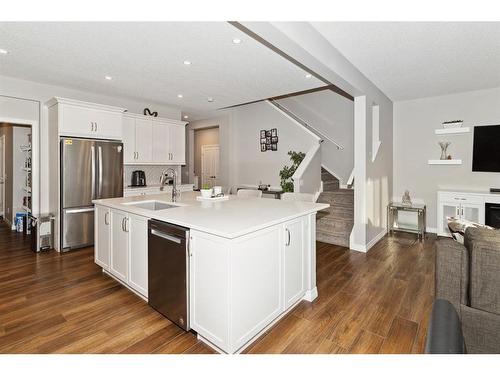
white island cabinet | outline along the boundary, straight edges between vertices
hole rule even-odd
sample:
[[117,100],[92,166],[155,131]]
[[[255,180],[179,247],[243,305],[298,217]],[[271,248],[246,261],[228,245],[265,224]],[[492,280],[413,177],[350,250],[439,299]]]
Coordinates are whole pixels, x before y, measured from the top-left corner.
[[[315,219],[317,210],[325,209],[329,205],[306,202],[290,202],[230,196],[226,202],[197,202],[197,192],[186,192],[181,195],[181,201],[170,203],[170,193],[96,200],[96,216],[95,262],[109,274],[145,299],[148,295],[147,283],[148,275],[148,220],[153,219],[191,229],[186,253],[189,265],[188,286],[190,327],[197,333],[199,338],[220,352],[235,353],[242,351],[302,300],[312,301],[317,297],[316,278]],[[149,210],[136,205],[145,201],[157,201],[167,203],[177,207],[161,210]]]
[[311,267],[308,261],[314,248],[306,231],[315,219],[315,214],[311,214],[246,235],[233,240],[228,240],[198,231],[191,231],[190,272],[190,311],[191,327],[208,343],[227,353],[239,352],[247,346],[267,327],[275,320],[302,299],[314,299],[316,291],[306,296],[306,288],[310,274],[307,269]]
[[108,273],[123,283],[143,298],[147,298],[148,292],[148,253],[147,218],[142,216],[132,214],[121,210],[111,209],[100,205],[96,205],[95,225],[96,223],[94,251],[95,263],[102,267]]

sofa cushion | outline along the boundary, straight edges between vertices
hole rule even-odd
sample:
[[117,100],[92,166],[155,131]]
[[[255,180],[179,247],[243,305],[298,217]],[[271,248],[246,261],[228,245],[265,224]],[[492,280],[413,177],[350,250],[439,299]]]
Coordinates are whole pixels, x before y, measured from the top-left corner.
[[469,290],[470,306],[479,309],[496,314],[500,314],[500,231],[480,228],[467,228],[465,235],[465,245],[469,253],[470,265],[470,286]]
[[475,353],[492,354],[496,354],[500,353],[500,315],[490,313],[462,305],[461,308],[461,314],[462,328],[467,352],[471,354]]

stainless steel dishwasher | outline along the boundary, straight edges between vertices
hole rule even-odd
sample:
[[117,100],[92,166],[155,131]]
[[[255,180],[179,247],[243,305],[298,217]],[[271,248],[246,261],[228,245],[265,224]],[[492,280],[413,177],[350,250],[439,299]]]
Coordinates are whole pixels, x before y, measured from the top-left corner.
[[190,229],[151,219],[148,224],[148,304],[186,331],[190,329],[189,314],[189,231]]

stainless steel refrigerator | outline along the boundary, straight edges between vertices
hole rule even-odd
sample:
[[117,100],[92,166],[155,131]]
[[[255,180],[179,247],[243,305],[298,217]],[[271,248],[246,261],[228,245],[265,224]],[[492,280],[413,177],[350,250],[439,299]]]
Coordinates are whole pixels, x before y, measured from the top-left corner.
[[76,248],[94,245],[94,206],[91,200],[118,197],[123,196],[123,144],[118,141],[112,141],[62,137],[60,141],[60,158],[61,175],[60,184],[61,212],[60,223],[61,245],[62,251],[67,251]]

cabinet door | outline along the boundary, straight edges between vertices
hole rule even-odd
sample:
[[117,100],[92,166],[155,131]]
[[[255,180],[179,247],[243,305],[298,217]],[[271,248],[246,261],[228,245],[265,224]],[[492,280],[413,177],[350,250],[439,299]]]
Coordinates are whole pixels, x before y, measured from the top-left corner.
[[136,151],[135,146],[135,119],[133,118],[123,117],[123,124],[122,129],[123,133],[124,155],[124,163],[126,164],[135,162]]
[[62,104],[61,107],[61,116],[59,124],[59,133],[65,135],[74,136],[97,137],[97,133],[95,125],[96,119],[95,111],[88,108],[84,108]]
[[136,162],[141,163],[150,163],[152,160],[152,121],[145,119],[135,119],[135,136]]
[[146,218],[140,216],[129,214],[128,216],[129,220],[127,228],[129,232],[129,244],[128,248],[129,268],[129,277],[128,281],[130,286],[145,297],[149,296],[148,295],[148,222]]
[[185,164],[185,127],[182,125],[170,125],[170,158],[169,162],[172,164]]
[[437,229],[438,235],[443,236],[451,236],[448,227],[448,217],[455,217],[460,218],[460,205],[455,202],[441,201],[438,205],[438,214],[437,223],[438,227]]
[[128,245],[127,216],[124,212],[116,210],[111,210],[111,253],[110,272],[116,277],[124,282],[127,282],[128,270]]
[[111,243],[110,216],[110,209],[105,207],[99,206],[95,206],[95,242],[94,246],[95,256],[95,263],[107,270],[109,270],[110,256],[110,247]]
[[304,282],[304,252],[305,248],[304,223],[303,217],[286,223],[284,226],[284,253],[283,257],[284,265],[284,283],[284,299],[285,309],[289,308],[292,305],[303,295],[305,289]]
[[98,138],[115,139],[122,139],[122,113],[103,111],[96,111],[94,117],[95,115],[95,127]]
[[461,206],[460,210],[461,218],[474,222],[482,224],[484,224],[485,220],[484,208],[484,204],[463,203]]
[[170,135],[170,126],[166,124],[162,123],[157,123],[153,122],[152,127],[152,149],[153,157],[152,161],[156,163],[170,163],[170,145],[169,141]]

